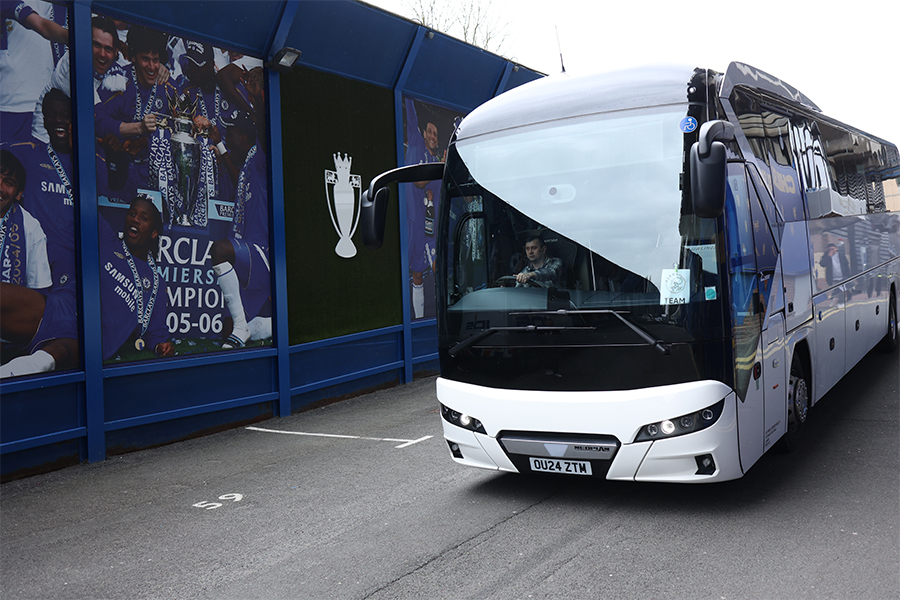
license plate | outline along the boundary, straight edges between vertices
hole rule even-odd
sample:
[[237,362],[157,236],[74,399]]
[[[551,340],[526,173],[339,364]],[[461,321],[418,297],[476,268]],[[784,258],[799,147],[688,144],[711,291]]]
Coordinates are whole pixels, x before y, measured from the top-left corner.
[[592,475],[590,462],[584,461],[579,461],[529,457],[530,464],[532,471],[578,475]]

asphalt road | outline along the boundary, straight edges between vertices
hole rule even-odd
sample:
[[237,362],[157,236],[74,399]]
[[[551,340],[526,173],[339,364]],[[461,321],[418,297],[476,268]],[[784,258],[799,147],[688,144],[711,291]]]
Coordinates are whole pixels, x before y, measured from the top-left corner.
[[301,599],[524,598],[894,599],[900,597],[900,362],[897,355],[871,354],[813,409],[805,447],[792,455],[768,454],[741,480],[708,486],[653,485],[511,475],[464,468],[452,463],[441,435],[432,378],[258,425],[5,484],[0,488],[0,595],[4,599],[129,598]]

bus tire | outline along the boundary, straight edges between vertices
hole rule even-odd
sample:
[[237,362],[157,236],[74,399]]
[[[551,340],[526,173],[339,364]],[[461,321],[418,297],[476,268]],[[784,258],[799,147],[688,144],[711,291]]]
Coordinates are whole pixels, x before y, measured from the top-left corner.
[[885,337],[880,341],[879,350],[885,353],[891,353],[897,351],[898,345],[897,301],[895,293],[891,293],[889,301],[888,318],[887,331]]
[[800,445],[802,436],[808,418],[810,405],[810,387],[808,378],[801,358],[795,354],[792,360],[788,389],[787,430],[778,443],[779,449],[784,452],[794,452]]

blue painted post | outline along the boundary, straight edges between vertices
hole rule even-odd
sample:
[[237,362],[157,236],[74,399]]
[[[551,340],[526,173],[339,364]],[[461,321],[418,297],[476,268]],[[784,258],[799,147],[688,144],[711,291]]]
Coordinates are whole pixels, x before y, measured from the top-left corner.
[[90,158],[94,156],[94,122],[91,9],[89,0],[78,0],[72,4],[73,13],[70,48],[74,113],[75,154],[77,171],[78,203],[76,221],[80,237],[77,258],[81,274],[79,291],[83,328],[82,362],[85,370],[84,391],[88,462],[98,462],[106,459],[100,306],[99,236],[95,163]]
[[[278,401],[275,412],[280,417],[291,415],[290,351],[288,319],[287,288],[285,212],[283,172],[280,75],[272,70],[267,70],[267,105],[266,112],[268,119],[269,159],[268,164],[271,195],[270,210],[270,228],[272,239],[271,263],[274,268],[274,304],[276,359],[276,382],[278,394]],[[266,53],[268,60],[284,46],[300,3],[295,0],[289,0],[285,6],[271,43]]]
[[286,0],[277,26],[274,31],[272,38],[267,47],[266,56],[266,60],[271,60],[274,54],[280,50],[285,46],[290,30],[299,7],[299,0]]
[[289,416],[291,412],[290,352],[288,323],[286,251],[285,213],[282,150],[280,81],[278,73],[268,70],[267,113],[269,121],[269,176],[271,184],[270,221],[270,228],[272,239],[271,263],[274,270],[274,290],[275,342],[278,354],[276,358],[277,364],[276,370],[279,399],[276,412],[278,416]]
[[[413,361],[411,310],[411,301],[408,280],[409,267],[408,252],[407,209],[405,196],[400,193],[400,186],[398,185],[399,222],[402,306],[403,315],[402,350],[404,365],[403,383],[409,383],[413,381],[414,368]],[[419,26],[403,65],[394,86],[395,120],[397,134],[397,165],[402,166],[405,161],[403,130],[403,91],[419,50],[427,32],[426,28]]]

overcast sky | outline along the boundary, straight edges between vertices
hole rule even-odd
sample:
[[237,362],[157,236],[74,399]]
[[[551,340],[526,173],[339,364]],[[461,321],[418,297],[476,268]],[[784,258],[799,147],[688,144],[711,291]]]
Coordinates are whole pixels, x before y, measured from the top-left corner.
[[[896,0],[842,0],[821,3],[804,0],[757,1],[697,0],[689,2],[654,0],[615,2],[607,0],[491,0],[492,7],[509,25],[509,36],[500,54],[526,66],[545,73],[557,73],[560,69],[557,29],[567,74],[604,71],[656,63],[678,63],[724,71],[732,60],[747,63],[784,80],[808,96],[825,114],[900,145],[900,3]],[[406,0],[365,0],[393,12],[404,16]]]

